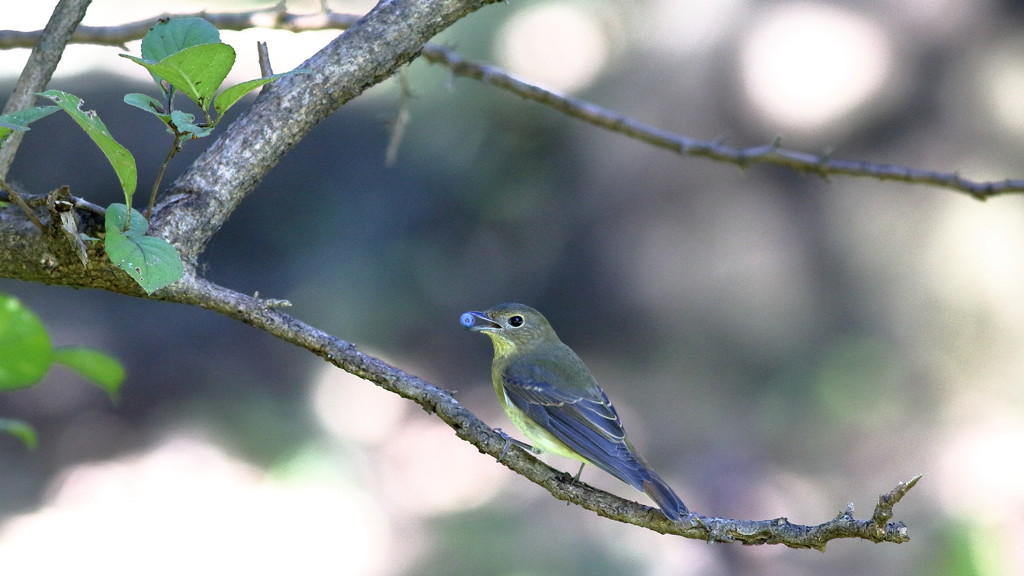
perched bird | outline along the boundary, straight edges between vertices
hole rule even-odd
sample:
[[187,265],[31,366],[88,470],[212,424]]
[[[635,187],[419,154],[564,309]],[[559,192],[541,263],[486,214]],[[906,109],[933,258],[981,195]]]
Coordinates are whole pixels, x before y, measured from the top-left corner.
[[589,370],[578,356],[560,340],[546,319],[535,309],[519,303],[504,303],[482,312],[465,312],[460,320],[463,327],[488,335],[494,346],[492,378],[496,393],[508,417],[529,439],[537,449],[592,464],[650,496],[669,519],[676,521],[689,512],[684,503],[658,475],[653,472],[628,441],[619,416]]

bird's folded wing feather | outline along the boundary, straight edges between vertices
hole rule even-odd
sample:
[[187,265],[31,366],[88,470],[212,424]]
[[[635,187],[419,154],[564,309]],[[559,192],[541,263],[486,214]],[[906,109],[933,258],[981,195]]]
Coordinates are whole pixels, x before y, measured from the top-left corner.
[[[565,376],[555,369],[533,362],[513,362],[502,373],[505,392],[509,400],[535,422],[590,462],[628,483],[639,488],[645,478],[641,471],[644,467],[633,454],[625,440],[625,434],[620,419],[604,393],[596,385],[583,387],[565,383]],[[591,378],[588,371],[586,377]]]

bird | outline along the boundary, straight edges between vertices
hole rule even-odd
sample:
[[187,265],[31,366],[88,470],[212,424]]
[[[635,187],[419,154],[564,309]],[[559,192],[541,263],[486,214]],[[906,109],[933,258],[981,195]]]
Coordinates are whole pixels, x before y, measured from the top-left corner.
[[666,517],[675,522],[690,511],[665,481],[654,472],[627,439],[620,417],[590,371],[576,353],[561,341],[545,317],[535,309],[520,303],[502,303],[484,311],[470,311],[461,315],[460,322],[464,328],[487,335],[493,344],[492,381],[500,403],[510,419],[538,449],[582,462],[577,478],[586,464],[592,464],[649,496],[659,507]]

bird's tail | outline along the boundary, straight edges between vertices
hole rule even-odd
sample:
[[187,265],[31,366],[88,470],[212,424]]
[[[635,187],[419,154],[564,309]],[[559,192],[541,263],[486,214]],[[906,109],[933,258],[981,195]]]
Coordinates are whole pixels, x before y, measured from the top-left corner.
[[646,471],[649,478],[644,479],[642,485],[642,491],[648,495],[660,508],[667,518],[673,521],[678,521],[683,514],[688,514],[689,512],[687,507],[668,485],[656,474],[648,468]]
[[[669,486],[650,467],[646,462],[636,451],[629,442],[624,439],[618,445],[613,458],[596,459],[590,462],[623,481],[648,495],[660,508],[668,519],[678,522],[683,514],[689,514],[688,508]],[[623,446],[627,450],[620,450]]]

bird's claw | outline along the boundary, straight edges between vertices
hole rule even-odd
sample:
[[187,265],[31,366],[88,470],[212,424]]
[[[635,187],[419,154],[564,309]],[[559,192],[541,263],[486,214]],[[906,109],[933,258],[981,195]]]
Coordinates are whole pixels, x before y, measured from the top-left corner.
[[498,462],[502,461],[510,445],[514,444],[536,455],[541,454],[540,450],[530,445],[515,439],[504,433],[501,428],[496,428],[493,430],[505,439],[505,443],[497,459]]

